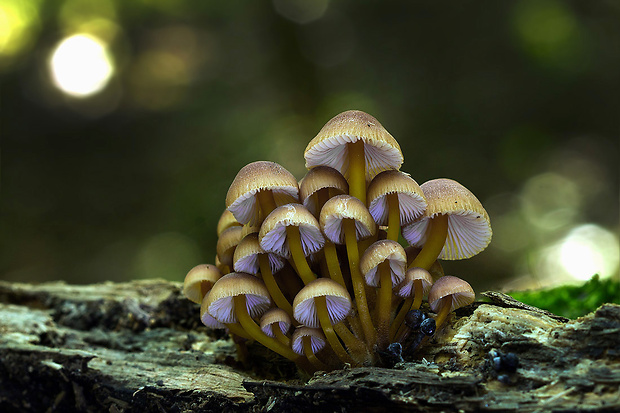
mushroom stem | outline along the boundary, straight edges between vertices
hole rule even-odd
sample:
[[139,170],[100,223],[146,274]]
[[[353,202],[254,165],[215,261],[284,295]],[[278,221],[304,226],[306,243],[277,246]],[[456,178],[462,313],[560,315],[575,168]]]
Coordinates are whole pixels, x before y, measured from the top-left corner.
[[346,352],[334,330],[327,308],[325,296],[321,296],[314,298],[316,304],[317,312],[320,324],[330,345],[340,360],[344,363],[348,363],[355,366],[357,364],[350,355]]
[[403,303],[400,310],[394,319],[394,320],[390,329],[390,337],[392,342],[396,337],[401,335],[403,328],[403,322],[407,314],[410,310],[419,309],[422,302],[423,296],[423,288],[422,281],[418,280],[414,280],[414,294],[406,299]]
[[346,285],[342,274],[335,245],[330,240],[326,240],[324,247],[324,256],[326,261],[330,276],[330,278],[337,282],[346,288]]
[[369,357],[366,345],[351,332],[343,322],[339,322],[333,326],[337,334],[343,341],[348,350],[349,350],[358,363],[362,364],[364,360],[368,359]]
[[395,241],[398,241],[398,238],[400,230],[400,216],[398,195],[396,192],[387,194],[388,214],[388,220],[387,239]]
[[270,294],[277,306],[287,312],[287,313],[292,319],[293,315],[293,311],[291,303],[285,298],[274,277],[269,262],[268,254],[258,254],[258,260],[262,278]]
[[313,353],[311,343],[311,336],[306,336],[302,338],[303,343],[303,347],[306,357],[311,363],[313,368],[317,370],[327,371],[331,370],[327,365],[317,358],[317,356]]
[[249,336],[264,345],[264,346],[294,362],[300,357],[291,348],[286,346],[274,338],[266,335],[260,328],[248,313],[246,305],[246,299],[244,295],[238,295],[234,297],[235,313],[242,327]]
[[385,261],[380,264],[378,270],[380,273],[380,284],[378,310],[377,321],[378,339],[377,343],[381,349],[387,347],[389,336],[389,325],[391,312],[392,290],[392,282],[390,270],[390,266],[388,261]]
[[446,318],[450,312],[451,308],[450,302],[452,298],[450,296],[446,296],[441,299],[440,306],[440,310],[435,318],[436,326],[436,331],[440,331],[439,330]]
[[355,221],[346,217],[343,221],[343,227],[352,282],[354,290],[355,299],[365,338],[368,345],[371,346],[376,343],[376,331],[373,325],[367,302],[365,287],[365,283],[360,272],[359,263],[359,253],[356,235]]
[[289,347],[291,346],[291,342],[289,337],[284,334],[281,330],[277,322],[276,324],[272,326],[272,330],[277,340],[279,341],[286,346]]
[[259,190],[256,195],[261,212],[260,217],[260,222],[262,222],[277,206],[274,199],[273,194],[271,190]]
[[254,339],[242,328],[242,326],[238,323],[229,323],[231,324],[226,324],[226,328],[228,329],[231,334],[250,340]]
[[442,214],[430,219],[427,231],[427,239],[422,249],[408,268],[419,267],[429,270],[432,265],[437,259],[446,241],[448,230],[448,214]]
[[297,271],[304,284],[307,284],[316,279],[316,277],[309,266],[302,247],[299,227],[292,225],[286,226],[286,231],[291,255]]
[[349,164],[348,175],[349,191],[350,195],[356,197],[364,203],[366,203],[366,169],[364,147],[364,143],[361,139],[355,142],[347,144],[349,155]]

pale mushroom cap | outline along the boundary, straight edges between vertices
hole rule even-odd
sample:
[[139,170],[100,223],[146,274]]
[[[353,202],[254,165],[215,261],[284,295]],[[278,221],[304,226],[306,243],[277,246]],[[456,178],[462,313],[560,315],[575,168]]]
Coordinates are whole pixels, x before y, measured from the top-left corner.
[[276,163],[267,161],[257,161],[247,165],[240,170],[234,179],[228,191],[226,198],[226,204],[227,208],[234,215],[238,222],[245,224],[249,222],[253,224],[257,221],[258,215],[258,209],[255,195],[261,190],[268,190],[272,191],[276,205],[282,205],[293,202],[298,202],[299,194],[298,184],[295,178],[290,172],[280,165]]
[[230,211],[226,209],[221,215],[218,221],[216,232],[218,237],[220,236],[223,231],[232,226],[241,225]]
[[262,248],[266,251],[274,253],[286,258],[291,256],[286,229],[287,226],[296,226],[299,228],[302,247],[305,255],[308,256],[322,249],[324,245],[325,241],[317,220],[302,204],[288,204],[279,207],[266,217],[261,227],[259,234],[259,241]]
[[427,207],[424,215],[403,228],[402,235],[412,246],[421,247],[426,241],[429,219],[442,214],[449,215],[448,226],[448,233],[446,242],[439,256],[440,259],[453,260],[470,258],[485,249],[491,241],[492,233],[489,216],[477,198],[467,189],[456,181],[448,179],[435,179],[421,185],[427,201]]
[[435,312],[439,312],[441,299],[448,296],[451,296],[451,312],[459,308],[469,305],[475,301],[475,293],[469,283],[457,277],[451,276],[444,276],[437,280],[431,288],[428,298],[428,302],[431,308]]
[[279,308],[272,308],[263,315],[260,320],[260,327],[263,332],[267,335],[271,337],[276,337],[273,329],[276,324],[277,326],[283,334],[287,334],[292,324],[292,321],[289,315],[283,310]]
[[261,279],[249,274],[233,272],[222,277],[215,283],[207,297],[205,305],[205,310],[220,322],[225,324],[234,323],[238,321],[234,307],[233,298],[239,295],[244,295],[246,299],[246,304],[247,310],[251,317],[257,317],[263,314],[271,305],[271,300],[267,289]]
[[379,174],[373,179],[368,188],[367,192],[368,208],[375,221],[378,225],[387,225],[388,221],[388,209],[387,195],[391,193],[396,193],[398,198],[401,226],[406,224],[421,216],[424,212],[427,204],[422,190],[415,180],[408,174],[400,171],[390,170]]
[[316,136],[309,143],[304,153],[307,169],[322,165],[332,167],[347,176],[349,165],[347,144],[362,140],[364,145],[367,179],[371,179],[379,172],[390,169],[399,169],[403,162],[403,156],[398,143],[388,131],[372,116],[362,111],[350,110],[337,115],[326,123]]
[[201,322],[206,326],[213,329],[222,329],[226,327],[226,326],[214,318],[206,309],[207,298],[210,292],[210,290],[205,296],[201,302],[200,315]]
[[221,264],[232,267],[235,248],[239,244],[243,237],[243,227],[239,226],[232,226],[223,231],[218,240],[216,246],[217,257],[218,257]]
[[183,293],[190,301],[197,303],[201,303],[203,298],[202,293],[202,285],[206,284],[208,290],[222,275],[219,269],[215,265],[209,264],[201,264],[192,268],[187,274],[184,280]]
[[326,202],[320,214],[320,223],[321,229],[327,238],[335,244],[341,244],[345,243],[342,219],[353,219],[355,222],[357,240],[360,240],[376,234],[377,227],[375,222],[365,206],[359,199],[348,195],[340,195],[331,198]]
[[347,290],[337,282],[327,278],[320,278],[311,282],[299,291],[294,300],[293,305],[293,317],[300,323],[309,327],[320,327],[316,304],[313,298],[324,296],[326,297],[326,304],[330,319],[334,325],[345,319],[350,313],[352,306],[351,298]]
[[258,258],[259,254],[266,254],[272,273],[275,273],[281,269],[285,263],[283,258],[275,254],[267,252],[260,246],[258,239],[258,233],[251,233],[243,238],[236,248],[233,257],[233,267],[236,272],[243,272],[251,274],[256,274],[260,272],[259,260]]
[[430,272],[422,268],[418,267],[414,267],[407,270],[405,277],[403,282],[398,288],[397,294],[403,298],[412,296],[415,291],[415,285],[414,281],[419,281],[422,285],[422,292],[423,296],[428,294],[433,284],[433,279]]
[[360,259],[360,271],[364,276],[367,284],[374,287],[378,286],[380,282],[380,273],[377,269],[381,263],[388,261],[390,267],[392,287],[402,282],[405,277],[405,271],[407,259],[404,249],[399,243],[391,240],[379,240],[368,247]]
[[303,327],[298,327],[294,332],[291,339],[291,346],[294,352],[301,355],[304,355],[304,347],[303,338],[309,335],[310,339],[311,352],[315,354],[325,347],[326,343],[326,338],[324,334],[321,329],[317,328]]
[[318,215],[317,206],[312,195],[322,189],[331,189],[340,194],[348,194],[348,183],[342,174],[335,169],[325,166],[318,166],[310,170],[302,180],[299,185],[300,189],[300,198],[304,206],[316,216]]

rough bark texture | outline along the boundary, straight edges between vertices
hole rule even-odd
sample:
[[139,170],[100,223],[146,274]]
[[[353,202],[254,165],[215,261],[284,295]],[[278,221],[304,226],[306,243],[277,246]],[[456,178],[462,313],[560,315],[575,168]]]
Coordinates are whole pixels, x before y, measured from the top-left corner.
[[[585,317],[569,321],[510,299],[499,293],[488,293],[491,303],[477,303],[452,316],[449,325],[418,351],[414,360],[399,364],[394,368],[363,367],[316,374],[309,379],[297,376],[290,363],[270,353],[257,344],[250,347],[250,365],[243,369],[235,360],[236,347],[226,336],[205,330],[198,322],[198,307],[181,297],[179,284],[155,280],[126,283],[74,286],[57,283],[38,285],[0,283],[0,412],[85,411],[89,412],[204,411],[382,411],[389,409],[408,411],[521,411],[620,411],[620,306],[607,304]],[[515,371],[491,361],[487,353],[493,349],[517,355],[519,363]]]

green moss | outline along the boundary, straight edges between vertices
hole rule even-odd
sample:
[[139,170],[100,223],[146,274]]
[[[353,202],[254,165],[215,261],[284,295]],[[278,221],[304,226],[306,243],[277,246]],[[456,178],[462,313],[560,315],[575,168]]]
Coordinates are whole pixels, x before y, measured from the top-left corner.
[[520,301],[552,312],[570,318],[576,318],[584,315],[594,310],[604,303],[613,303],[620,304],[620,282],[611,278],[602,280],[596,274],[594,277],[582,285],[578,286],[567,285],[545,290],[534,290],[510,292],[509,295]]

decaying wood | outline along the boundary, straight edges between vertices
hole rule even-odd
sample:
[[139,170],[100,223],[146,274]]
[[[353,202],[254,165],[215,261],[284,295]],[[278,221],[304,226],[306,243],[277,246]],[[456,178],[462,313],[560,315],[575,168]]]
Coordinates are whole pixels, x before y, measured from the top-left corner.
[[[316,374],[310,378],[298,377],[290,364],[256,344],[250,347],[250,366],[242,367],[235,360],[235,345],[221,333],[211,332],[198,323],[198,307],[180,295],[180,284],[161,281],[138,281],[129,283],[74,286],[57,283],[38,285],[0,283],[0,412],[84,411],[88,412],[199,411],[382,411],[388,409],[407,411],[523,411],[620,411],[620,306],[607,304],[585,317],[569,321],[535,308],[522,305],[498,293],[489,293],[490,303],[477,303],[453,315],[448,327],[417,352],[414,360],[398,364],[395,368],[361,367]],[[515,372],[497,370],[487,354],[493,349],[518,355],[519,364]]]

